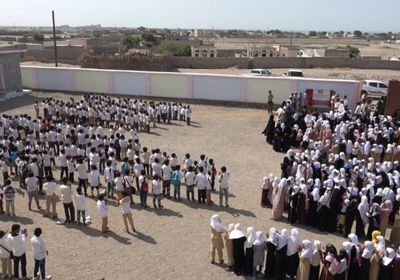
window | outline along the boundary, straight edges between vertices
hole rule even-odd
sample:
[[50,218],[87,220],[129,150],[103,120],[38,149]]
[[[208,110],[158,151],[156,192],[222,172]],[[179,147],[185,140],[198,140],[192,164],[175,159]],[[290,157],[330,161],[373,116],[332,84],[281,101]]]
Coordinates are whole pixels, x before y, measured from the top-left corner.
[[367,85],[367,82],[365,81],[363,81],[363,85]]
[[263,50],[262,53],[262,57],[266,57],[266,50]]
[[384,83],[379,83],[379,87],[382,88],[387,89],[388,88],[387,85],[383,84]]
[[199,50],[196,50],[195,53],[195,57],[199,57]]
[[203,57],[207,57],[207,50],[203,50],[202,55]]
[[214,51],[210,51],[210,57],[214,57]]
[[378,84],[375,82],[371,82],[368,84],[372,87],[378,87]]

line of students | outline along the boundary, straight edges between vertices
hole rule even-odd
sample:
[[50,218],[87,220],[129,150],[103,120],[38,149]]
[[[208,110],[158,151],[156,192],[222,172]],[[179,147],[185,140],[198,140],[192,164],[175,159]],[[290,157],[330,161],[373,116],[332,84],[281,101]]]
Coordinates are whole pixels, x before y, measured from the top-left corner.
[[365,241],[362,245],[355,234],[350,234],[347,241],[343,242],[339,252],[333,244],[327,244],[323,249],[320,241],[302,240],[297,229],[293,228],[290,233],[285,228],[278,232],[275,228],[271,228],[268,234],[264,235],[263,231],[255,231],[253,227],[248,227],[245,235],[240,224],[230,224],[227,230],[216,213],[211,218],[210,224],[211,230],[211,264],[215,263],[217,254],[219,264],[224,263],[223,255],[224,239],[228,261],[227,266],[237,275],[254,276],[261,276],[265,279],[284,280],[288,279],[305,280],[333,280],[358,279],[363,280],[367,279],[374,280],[397,280],[400,272],[400,246],[396,249],[385,245],[380,232],[375,232],[372,241]]

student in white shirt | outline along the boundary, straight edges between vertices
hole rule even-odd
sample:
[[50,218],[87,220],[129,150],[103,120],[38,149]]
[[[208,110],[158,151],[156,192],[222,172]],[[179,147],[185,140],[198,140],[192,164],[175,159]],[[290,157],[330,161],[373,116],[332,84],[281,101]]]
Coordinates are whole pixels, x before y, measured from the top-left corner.
[[154,208],[157,208],[156,201],[158,202],[158,208],[163,208],[163,206],[161,204],[162,195],[161,192],[161,182],[160,182],[158,174],[155,174],[152,181],[153,200],[153,204]]
[[96,204],[98,209],[101,220],[101,231],[103,234],[107,232],[108,230],[108,207],[106,203],[106,199],[104,195],[102,194],[100,194],[98,200]]
[[20,224],[13,224],[11,228],[11,232],[8,236],[10,247],[12,251],[13,256],[14,270],[14,276],[17,280],[19,277],[19,267],[21,263],[21,272],[22,278],[26,278],[27,274],[26,268],[27,264],[26,257],[26,228],[21,231]]
[[67,224],[68,223],[73,223],[75,220],[75,211],[73,203],[72,195],[72,191],[71,187],[67,184],[67,178],[63,178],[62,183],[63,183],[60,187],[61,195],[61,199],[63,203],[64,207],[65,215]]
[[10,278],[11,280],[13,273],[12,274],[11,264],[11,254],[10,256],[11,251],[10,242],[9,238],[3,230],[0,230],[0,260],[2,268],[2,276],[5,278]]
[[[41,236],[42,232],[41,228],[35,228],[34,232],[34,236],[32,237],[31,242],[33,252],[34,262],[34,279],[41,279],[43,280],[47,279],[51,279],[51,276],[49,275],[46,276],[45,269],[45,263],[46,255],[48,255],[48,252],[47,247],[45,241]],[[40,269],[40,278],[38,274]]]
[[189,166],[185,175],[186,192],[188,201],[189,200],[194,201],[194,180],[196,176],[194,172],[193,171],[193,167],[191,166]]
[[[48,181],[44,184],[44,188],[46,196],[46,211],[45,215],[50,218],[50,216],[55,219],[57,218],[56,207],[57,202],[58,198],[56,194],[56,184],[53,180],[53,176],[49,176],[45,179]],[[50,213],[50,205],[52,209],[52,213]]]
[[82,189],[83,188],[79,187],[77,188],[77,192],[75,196],[75,201],[77,212],[77,221],[79,226],[81,223],[81,216],[82,218],[82,224],[85,225],[86,225],[86,221],[85,204],[85,197],[82,193]]
[[115,189],[117,200],[118,205],[119,203],[119,202],[122,198],[122,193],[124,190],[124,179],[120,172],[118,171],[116,171],[115,173],[116,178],[114,179]]
[[100,175],[100,174],[98,170],[96,165],[92,165],[91,167],[92,171],[90,172],[88,176],[89,184],[91,188],[91,194],[93,198],[94,196],[93,191],[96,187],[97,192],[97,196],[99,196]]
[[163,184],[162,189],[163,196],[170,198],[170,190],[171,180],[172,170],[170,166],[169,165],[169,159],[165,160],[163,165],[162,168],[162,176]]
[[204,171],[203,167],[199,167],[199,173],[196,175],[195,180],[195,185],[197,186],[198,190],[198,201],[201,205],[202,203],[205,204],[206,202],[206,191],[207,179],[205,174],[203,173]]
[[88,170],[87,166],[84,162],[82,157],[79,157],[77,161],[78,163],[76,166],[77,171],[78,175],[78,187],[79,187],[83,188],[85,196],[87,196],[87,186],[88,174]]
[[34,199],[36,203],[38,209],[42,209],[41,208],[39,205],[39,201],[38,190],[39,192],[38,185],[38,178],[34,177],[33,173],[31,172],[29,175],[29,177],[25,179],[25,182],[28,195],[28,204],[30,212],[32,210],[31,205],[32,199]]
[[129,233],[128,224],[128,220],[133,232],[136,232],[133,221],[133,219],[130,206],[130,199],[128,193],[125,191],[122,192],[122,197],[119,201],[120,206],[122,214],[125,227],[127,232]]
[[66,154],[64,149],[63,148],[60,152],[59,157],[60,165],[61,169],[60,174],[60,182],[65,174],[66,177],[67,175],[68,177],[68,173],[67,160]]
[[229,194],[228,190],[229,184],[229,179],[230,175],[227,171],[227,170],[225,166],[222,166],[219,174],[220,192],[220,206],[224,205],[223,204],[223,198],[225,198],[225,207],[229,207],[228,200]]

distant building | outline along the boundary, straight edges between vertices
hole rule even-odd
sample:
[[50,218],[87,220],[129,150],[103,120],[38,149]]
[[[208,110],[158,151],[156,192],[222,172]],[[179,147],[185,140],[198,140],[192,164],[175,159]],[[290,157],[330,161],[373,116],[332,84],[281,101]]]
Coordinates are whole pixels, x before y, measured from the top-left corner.
[[217,33],[216,32],[215,30],[211,29],[195,29],[191,31],[190,36],[193,37],[215,37]]
[[279,51],[275,48],[271,46],[259,46],[257,47],[249,47],[247,50],[247,57],[251,58],[258,57],[272,57],[279,56]]
[[349,58],[350,56],[350,50],[346,48],[329,48],[325,50],[325,57],[344,58]]
[[207,57],[211,58],[218,57],[218,52],[217,48],[213,45],[201,45],[201,46],[194,47],[196,46],[191,46],[191,51],[192,57]]
[[4,95],[9,92],[22,92],[23,89],[22,84],[20,65],[20,61],[21,51],[0,51],[0,95]]

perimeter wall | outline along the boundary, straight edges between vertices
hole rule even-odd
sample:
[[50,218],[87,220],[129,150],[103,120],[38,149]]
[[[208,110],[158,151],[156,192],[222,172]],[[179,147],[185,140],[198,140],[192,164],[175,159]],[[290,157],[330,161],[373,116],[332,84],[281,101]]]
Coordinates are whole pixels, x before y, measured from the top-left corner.
[[268,90],[272,90],[274,97],[274,103],[278,104],[287,99],[291,92],[304,92],[308,89],[325,90],[334,90],[342,96],[347,95],[349,100],[349,106],[354,107],[358,99],[360,82],[356,81],[288,78],[280,77],[256,77],[225,75],[198,74],[184,73],[154,72],[129,71],[125,70],[84,69],[76,68],[60,68],[32,66],[21,66],[23,86],[27,88],[40,90],[102,93],[119,95],[148,96],[171,98],[178,98],[198,100],[211,100],[256,103],[266,103],[267,98],[266,94]]

